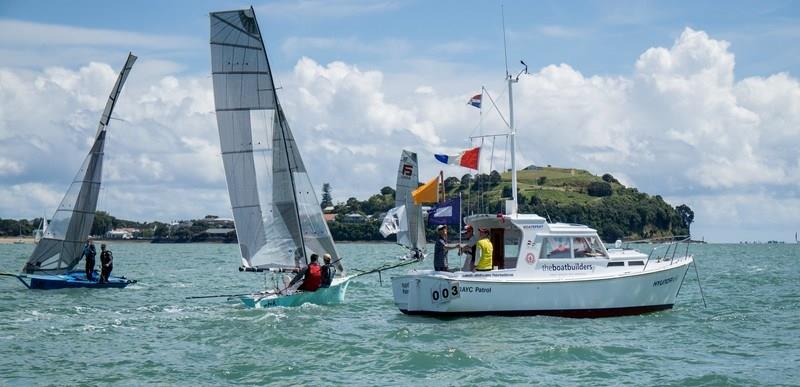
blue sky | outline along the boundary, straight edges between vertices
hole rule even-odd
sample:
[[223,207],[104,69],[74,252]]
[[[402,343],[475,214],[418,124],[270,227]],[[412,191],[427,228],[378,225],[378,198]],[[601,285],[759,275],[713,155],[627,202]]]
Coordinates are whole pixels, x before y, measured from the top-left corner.
[[[688,203],[696,212],[695,236],[717,241],[792,239],[800,224],[800,158],[797,153],[800,122],[800,45],[800,4],[788,1],[742,2],[553,2],[504,1],[510,66],[515,71],[523,58],[531,71],[517,86],[520,164],[550,164],[611,173],[642,191],[661,195],[674,205]],[[229,211],[218,151],[209,75],[208,15],[210,11],[248,7],[250,3],[217,1],[119,2],[98,1],[38,2],[0,1],[0,202],[0,217],[33,217],[56,205],[86,148],[111,83],[128,50],[140,56],[116,112],[123,119],[110,134],[105,207],[113,213],[128,218],[171,220]],[[384,185],[392,185],[397,156],[402,148],[417,150],[431,175],[440,169],[429,155],[464,149],[466,137],[478,130],[502,130],[495,114],[486,111],[482,119],[463,103],[484,84],[506,110],[500,2],[456,1],[374,1],[334,0],[254,2],[284,103],[316,185],[332,181],[335,200],[368,196]],[[459,176],[467,171],[447,167],[446,173]],[[177,167],[188,171],[180,176],[169,172]],[[194,198],[175,203],[174,196]]]

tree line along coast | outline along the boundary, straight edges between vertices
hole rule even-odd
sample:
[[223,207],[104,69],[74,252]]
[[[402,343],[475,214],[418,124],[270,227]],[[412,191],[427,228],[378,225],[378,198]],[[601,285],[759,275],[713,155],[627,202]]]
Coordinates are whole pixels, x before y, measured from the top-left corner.
[[[660,195],[649,195],[634,188],[626,187],[611,175],[596,176],[584,170],[564,168],[530,166],[518,172],[518,207],[521,213],[536,213],[554,222],[579,223],[595,228],[604,241],[669,238],[674,236],[689,235],[690,226],[694,219],[694,212],[684,203],[675,207],[665,202]],[[233,243],[237,242],[233,220],[210,215],[200,219],[171,222],[141,222],[119,219],[103,211],[97,211],[92,228],[92,235],[106,239],[141,240],[160,243],[212,242]],[[379,232],[379,227],[385,213],[395,205],[395,190],[388,186],[363,201],[351,196],[346,201],[334,203],[332,185],[325,182],[321,196],[321,206],[333,238],[338,241],[393,241],[394,236],[384,239]],[[447,198],[461,196],[462,216],[476,213],[498,213],[502,211],[504,200],[512,196],[509,172],[492,171],[488,174],[468,174],[444,179],[444,191]],[[30,220],[0,219],[0,237],[30,236],[40,227],[41,217]],[[428,225],[426,231],[429,240],[435,239],[435,225]]]

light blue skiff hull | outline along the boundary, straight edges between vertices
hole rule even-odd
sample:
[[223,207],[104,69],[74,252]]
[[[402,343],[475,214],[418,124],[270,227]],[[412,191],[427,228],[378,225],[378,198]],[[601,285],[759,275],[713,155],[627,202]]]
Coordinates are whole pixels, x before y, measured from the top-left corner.
[[249,308],[295,307],[307,303],[322,305],[338,304],[343,303],[350,278],[336,279],[331,286],[327,288],[321,288],[313,292],[299,292],[289,295],[270,295],[256,294],[240,297],[241,301]]

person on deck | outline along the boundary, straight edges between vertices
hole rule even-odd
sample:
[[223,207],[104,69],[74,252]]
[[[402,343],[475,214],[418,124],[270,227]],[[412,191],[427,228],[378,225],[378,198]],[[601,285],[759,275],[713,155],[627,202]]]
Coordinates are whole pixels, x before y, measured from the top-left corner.
[[113,255],[111,251],[106,249],[106,244],[101,244],[101,251],[100,256],[101,266],[100,283],[108,283],[109,281],[110,274],[113,269]]
[[303,282],[298,289],[301,290],[311,292],[315,291],[320,288],[321,282],[322,282],[321,267],[318,262],[318,254],[311,254],[310,258],[310,262],[308,266],[297,274],[293,280],[289,284],[290,287],[303,279]]
[[478,257],[478,261],[476,267],[475,266],[476,271],[491,271],[493,267],[493,247],[491,242],[489,239],[489,230],[485,228],[479,228],[479,239],[476,245],[476,257]]
[[466,225],[464,231],[464,237],[467,241],[461,245],[459,251],[460,253],[465,255],[464,263],[461,270],[467,272],[474,271],[475,265],[475,257],[477,238],[474,234],[474,231],[472,225]]
[[93,243],[93,238],[89,237],[82,251],[81,258],[85,257],[85,273],[87,281],[93,281],[93,274],[95,262],[96,249]]
[[447,225],[439,225],[437,228],[438,237],[435,244],[434,251],[434,271],[448,271],[448,265],[447,254],[449,250],[457,248],[459,246],[448,244],[447,233]]
[[323,255],[324,264],[321,268],[321,278],[322,278],[320,287],[325,288],[329,288],[335,276],[336,272],[336,268],[331,262],[331,255],[327,253]]

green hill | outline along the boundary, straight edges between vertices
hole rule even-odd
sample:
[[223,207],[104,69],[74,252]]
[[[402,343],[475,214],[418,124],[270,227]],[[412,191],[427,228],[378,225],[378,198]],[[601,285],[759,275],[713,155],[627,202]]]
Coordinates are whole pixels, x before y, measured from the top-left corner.
[[[536,213],[553,221],[585,224],[596,229],[604,240],[657,238],[688,234],[691,218],[680,212],[691,211],[687,206],[680,206],[682,211],[666,203],[659,195],[651,196],[634,188],[627,188],[610,175],[596,176],[584,170],[548,167],[529,167],[518,172],[518,191],[519,213]],[[462,202],[467,211],[496,213],[504,210],[504,200],[511,197],[511,174],[493,172],[488,175],[464,176],[460,179],[446,178],[445,185],[448,196],[462,194]]]

